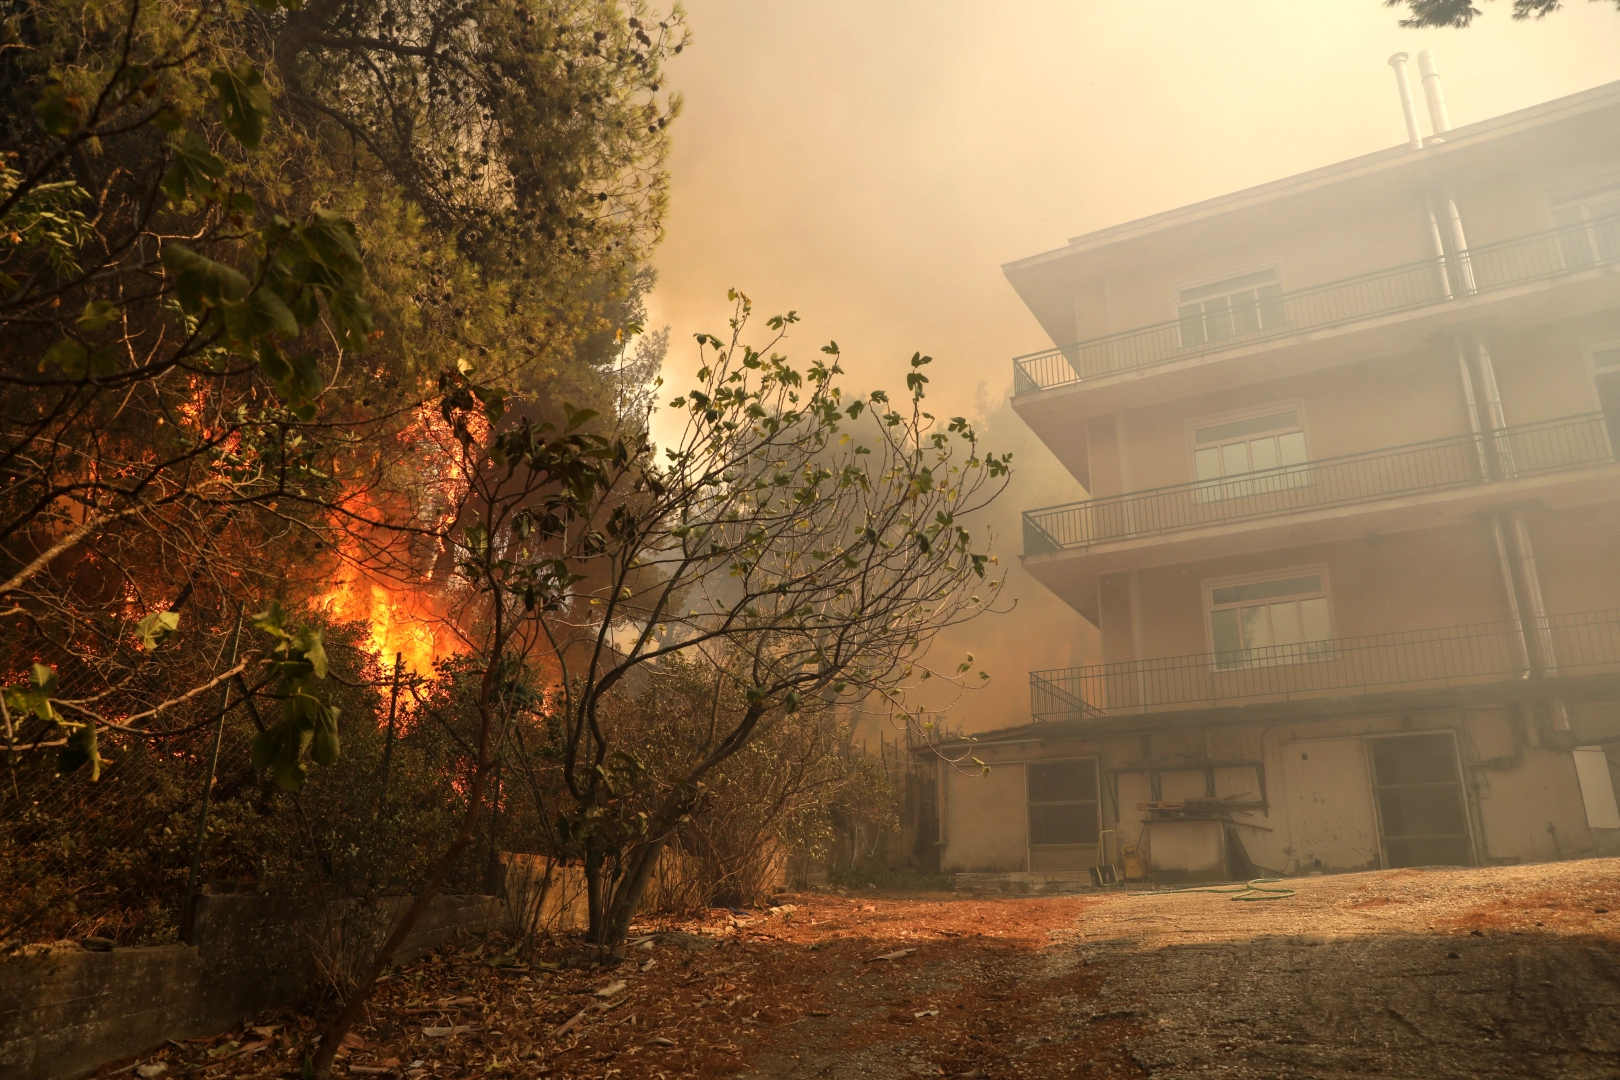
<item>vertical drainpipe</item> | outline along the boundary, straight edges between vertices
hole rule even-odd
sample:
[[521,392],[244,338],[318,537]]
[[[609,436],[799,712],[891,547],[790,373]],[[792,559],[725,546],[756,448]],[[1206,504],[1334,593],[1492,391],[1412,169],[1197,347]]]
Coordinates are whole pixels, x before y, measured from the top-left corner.
[[[1145,668],[1145,631],[1142,620],[1140,577],[1139,570],[1133,569],[1127,574],[1128,600],[1130,612],[1133,654],[1135,658],[1139,711],[1145,713],[1149,707],[1147,674]],[[1116,414],[1115,429],[1119,476],[1122,493],[1128,493],[1134,490],[1131,467],[1127,416],[1123,410]],[[1128,501],[1126,505],[1127,525],[1134,530],[1135,524],[1134,504]]]
[[[1530,657],[1511,559],[1500,516],[1494,513],[1488,515],[1511,624],[1520,679],[1528,679],[1530,675]],[[1469,426],[1474,439],[1481,477],[1488,481],[1492,476],[1489,456],[1486,450],[1481,421],[1468,358],[1468,348],[1460,336],[1453,343]],[[1493,428],[1500,411],[1499,399],[1492,413]]]
[[[1522,510],[1515,509],[1507,515],[1530,616],[1536,639],[1540,667],[1542,676],[1557,676],[1558,663],[1540,579],[1538,565]],[[1497,459],[1502,479],[1513,479],[1517,474],[1510,441],[1505,433],[1506,424],[1492,359],[1484,338],[1476,337],[1476,351],[1492,427]],[[1551,700],[1554,730],[1569,730],[1567,707],[1563,699],[1555,698]],[[1504,551],[1498,531],[1498,549]]]
[[1136,660],[1139,712],[1146,713],[1149,709],[1147,675],[1145,667],[1145,631],[1143,625],[1140,578],[1140,570],[1132,569],[1127,575],[1128,595],[1132,632],[1133,651]]
[[1493,444],[1501,479],[1508,480],[1516,478],[1517,472],[1510,438],[1506,433],[1507,424],[1494,369],[1494,364],[1483,335],[1476,335],[1475,340],[1475,349],[1493,437]]
[[1434,137],[1433,141],[1442,141],[1440,137],[1450,130],[1450,123],[1440,78],[1432,51],[1424,50],[1418,54],[1418,64]]
[[1408,137],[1408,146],[1413,149],[1421,149],[1424,144],[1418,123],[1418,117],[1406,68],[1408,53],[1398,52],[1389,58],[1388,62],[1394,71]]
[[1459,285],[1466,294],[1474,294],[1477,289],[1459,210],[1454,200],[1448,198],[1447,203],[1449,226],[1459,278]]
[[[1522,510],[1516,509],[1510,512],[1510,520],[1533,623],[1535,629],[1543,676],[1555,676],[1559,674],[1558,661],[1539,576],[1538,565]],[[1550,699],[1554,730],[1565,731],[1570,729],[1567,707],[1563,698]]]
[[1483,435],[1483,431],[1467,355],[1467,349],[1462,337],[1453,338],[1454,353],[1457,364],[1467,418],[1475,447],[1481,480],[1489,481],[1492,475]]
[[1517,654],[1520,679],[1528,679],[1531,673],[1529,653],[1511,560],[1502,525],[1501,514],[1493,514],[1489,516],[1499,567],[1503,582]]
[[1438,270],[1442,296],[1446,300],[1452,300],[1454,295],[1447,267],[1445,248],[1436,214],[1430,208],[1428,215],[1431,242]]

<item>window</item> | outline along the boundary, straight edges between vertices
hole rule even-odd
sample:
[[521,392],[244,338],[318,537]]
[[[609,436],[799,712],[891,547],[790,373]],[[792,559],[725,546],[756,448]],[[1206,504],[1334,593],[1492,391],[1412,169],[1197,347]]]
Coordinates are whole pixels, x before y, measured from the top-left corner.
[[1593,374],[1601,409],[1604,414],[1612,447],[1620,448],[1620,342],[1613,342],[1590,350]]
[[1100,829],[1096,763],[1094,759],[1033,763],[1027,764],[1029,841],[1031,847],[1096,845]]
[[[1297,408],[1284,411],[1218,423],[1194,425],[1192,435],[1195,479],[1201,482],[1195,493],[1197,500],[1203,502],[1295,487],[1309,483],[1306,442]],[[1235,483],[1223,479],[1257,472],[1267,474]]]
[[1555,225],[1562,229],[1589,223],[1586,229],[1575,228],[1560,235],[1560,243],[1567,268],[1579,267],[1620,260],[1620,185],[1611,184],[1604,187],[1565,197],[1554,202],[1553,217]]
[[1208,591],[1210,628],[1216,667],[1226,669],[1331,658],[1328,600],[1321,572],[1276,579],[1210,586]]
[[1286,315],[1281,296],[1281,288],[1276,270],[1268,270],[1178,290],[1177,311],[1182,347],[1190,348],[1221,340],[1274,330],[1286,324]]

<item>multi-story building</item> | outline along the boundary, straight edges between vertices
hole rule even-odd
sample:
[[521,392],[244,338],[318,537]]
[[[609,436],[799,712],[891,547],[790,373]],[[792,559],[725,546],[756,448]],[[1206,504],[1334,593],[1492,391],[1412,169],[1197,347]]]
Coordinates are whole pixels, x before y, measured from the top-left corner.
[[1393,59],[1409,136],[1405,145],[1100,231],[1005,267],[1005,273],[1056,347],[1014,359],[1015,409],[1089,492],[1089,500],[1024,513],[1024,567],[1101,631],[1100,663],[1031,674],[1031,725],[982,735],[971,751],[989,770],[942,770],[942,865],[953,870],[1061,870],[1115,862],[1129,846],[1158,880],[1438,864],[1486,864],[1620,853],[1612,762],[1620,762],[1620,238],[1620,81],[1467,127],[1450,128],[1432,57],[1419,56],[1431,135],[1423,138],[1402,54]]

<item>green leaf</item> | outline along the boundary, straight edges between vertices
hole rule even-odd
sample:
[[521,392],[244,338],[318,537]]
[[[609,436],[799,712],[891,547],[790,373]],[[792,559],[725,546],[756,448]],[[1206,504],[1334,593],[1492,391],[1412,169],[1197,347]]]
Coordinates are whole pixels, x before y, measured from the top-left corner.
[[252,623],[256,628],[278,638],[285,639],[289,636],[283,628],[285,620],[285,613],[279,601],[272,600],[267,609],[253,616]]
[[307,775],[307,769],[302,760],[303,753],[313,739],[313,731],[299,718],[289,717],[256,736],[251,747],[251,762],[254,769],[260,771],[269,768],[277,782],[284,790],[295,792],[301,788]]
[[212,72],[210,80],[218,95],[222,121],[228,132],[247,148],[254,149],[259,147],[272,107],[269,92],[259,71],[245,61],[233,69],[219,69]]
[[71,338],[61,338],[45,354],[42,361],[42,367],[57,367],[65,377],[73,379],[83,379],[87,373],[89,356],[83,346]]
[[356,230],[353,222],[335,211],[316,208],[299,231],[311,258],[324,266],[341,274],[358,274],[362,266]]
[[275,333],[292,335],[298,333],[298,322],[284,301],[270,289],[262,287],[254,290],[242,299],[221,305],[227,332],[238,342],[246,342]]
[[586,409],[575,410],[570,404],[565,402],[564,407],[566,419],[566,432],[572,432],[599,415],[596,410]]
[[90,781],[99,780],[102,765],[106,762],[99,756],[96,728],[94,722],[86,722],[69,733],[66,743],[58,754],[57,769],[58,775],[67,775],[86,765],[90,766]]
[[337,722],[339,712],[338,708],[316,704],[313,737],[310,751],[312,760],[323,766],[330,766],[336,762],[340,753],[340,743]]
[[183,310],[194,315],[211,306],[221,306],[229,301],[242,299],[249,291],[248,279],[232,268],[196,253],[175,241],[163,245],[162,262],[168,271],[176,275],[175,289],[177,298]]
[[34,104],[34,111],[48,132],[62,137],[70,134],[81,124],[82,106],[78,97],[70,94],[62,83],[53,81],[46,86],[40,97]]
[[180,619],[179,613],[171,611],[152,612],[136,623],[137,637],[148,651],[154,651],[163,640],[178,630]]
[[36,690],[47,695],[54,694],[58,687],[59,682],[57,673],[47,665],[35,663],[30,667],[30,684]]
[[323,630],[317,627],[307,627],[291,640],[290,651],[301,655],[311,666],[316,677],[325,678],[327,674],[328,664],[323,642]]
[[311,352],[302,353],[288,360],[271,341],[264,340],[259,350],[260,368],[280,396],[296,411],[308,409],[309,415],[313,415],[312,403],[319,397],[323,389],[317,356]]
[[173,158],[161,182],[161,187],[173,203],[180,205],[192,198],[201,203],[215,190],[216,181],[225,174],[225,162],[213,154],[207,141],[193,131],[170,140],[169,145]]
[[58,678],[54,670],[45,665],[34,663],[31,668],[29,681],[22,686],[7,688],[4,693],[7,709],[18,718],[32,714],[43,720],[56,720],[56,714],[50,700],[58,685]]
[[77,328],[84,333],[95,333],[120,318],[120,309],[111,302],[104,300],[94,300],[87,303],[76,321]]

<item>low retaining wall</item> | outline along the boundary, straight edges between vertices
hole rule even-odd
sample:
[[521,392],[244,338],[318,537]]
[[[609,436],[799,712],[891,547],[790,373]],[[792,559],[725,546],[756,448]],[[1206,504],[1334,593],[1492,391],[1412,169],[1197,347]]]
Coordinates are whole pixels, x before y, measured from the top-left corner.
[[[0,1076],[10,1080],[67,1080],[88,1074],[103,1063],[154,1049],[165,1041],[214,1034],[263,1009],[295,1001],[309,984],[315,963],[340,955],[343,941],[362,941],[390,925],[409,898],[390,898],[368,909],[351,903],[332,910],[313,903],[254,896],[214,895],[199,897],[193,944],[90,951],[75,943],[37,947],[0,959]],[[403,964],[463,932],[481,933],[504,926],[506,905],[495,897],[435,897],[396,959]]]

